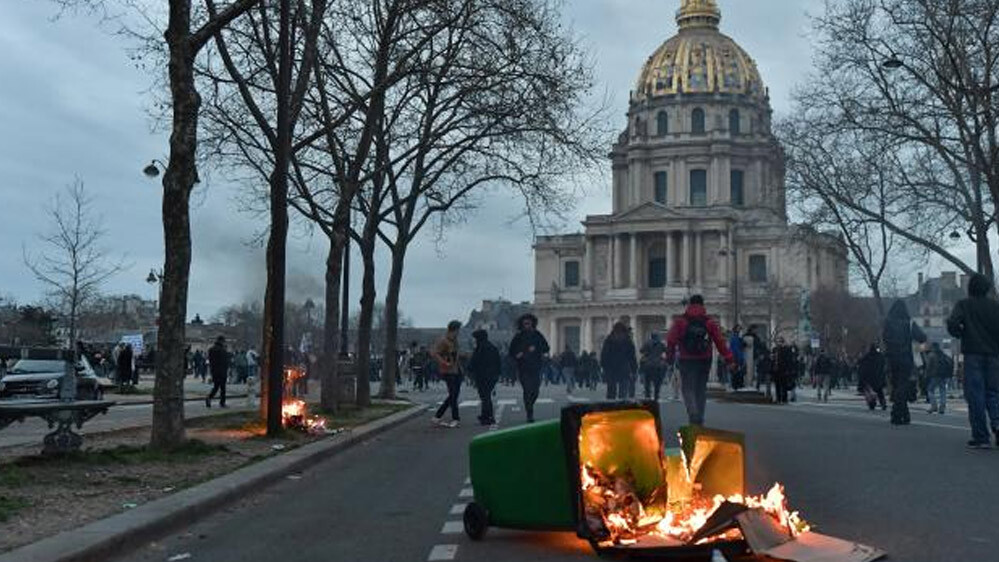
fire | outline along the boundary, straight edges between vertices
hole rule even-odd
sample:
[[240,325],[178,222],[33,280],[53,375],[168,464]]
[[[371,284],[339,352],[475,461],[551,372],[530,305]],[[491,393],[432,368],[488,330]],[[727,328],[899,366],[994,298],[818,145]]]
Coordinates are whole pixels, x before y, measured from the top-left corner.
[[[621,544],[633,544],[643,536],[651,536],[688,544],[722,504],[729,502],[744,505],[749,508],[761,508],[771,515],[794,536],[809,530],[809,526],[797,513],[788,509],[783,486],[776,483],[765,495],[755,496],[734,495],[729,497],[717,496],[711,499],[696,497],[685,505],[673,505],[662,515],[648,512],[638,499],[626,478],[611,478],[602,474],[592,466],[588,464],[581,467],[581,482],[587,518],[591,528],[604,528],[608,532],[606,543]],[[741,532],[736,528],[699,540],[698,545],[723,540],[736,540],[741,538]]]
[[305,376],[305,371],[295,368],[286,368],[284,374],[285,399],[282,404],[282,422],[284,427],[298,429],[308,433],[317,434],[326,433],[326,419],[318,416],[309,416],[306,401],[296,398],[295,383]]

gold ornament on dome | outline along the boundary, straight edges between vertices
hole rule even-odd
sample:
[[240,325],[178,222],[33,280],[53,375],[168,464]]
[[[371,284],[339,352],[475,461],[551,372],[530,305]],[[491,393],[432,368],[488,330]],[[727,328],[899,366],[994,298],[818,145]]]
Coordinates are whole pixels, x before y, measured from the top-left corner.
[[642,70],[636,88],[635,97],[642,98],[675,94],[703,94],[718,93],[749,96],[762,99],[765,95],[765,90],[754,60],[733,40],[717,30],[721,19],[721,12],[715,0],[681,0],[681,5],[675,17],[680,32],[661,46],[648,60]]

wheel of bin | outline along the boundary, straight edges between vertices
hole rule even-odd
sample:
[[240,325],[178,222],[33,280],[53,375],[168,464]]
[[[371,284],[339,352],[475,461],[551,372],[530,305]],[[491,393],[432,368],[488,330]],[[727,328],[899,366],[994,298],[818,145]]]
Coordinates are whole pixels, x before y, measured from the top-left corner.
[[464,512],[463,517],[464,528],[467,535],[473,540],[477,541],[483,538],[488,528],[489,520],[489,515],[487,510],[479,504],[472,502],[467,505]]

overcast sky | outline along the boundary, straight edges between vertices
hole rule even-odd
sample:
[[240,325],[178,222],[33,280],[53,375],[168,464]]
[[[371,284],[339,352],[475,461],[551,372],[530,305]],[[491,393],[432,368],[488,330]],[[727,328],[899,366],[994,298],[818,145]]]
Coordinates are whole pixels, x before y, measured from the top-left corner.
[[[47,227],[44,209],[56,192],[79,176],[101,209],[107,230],[107,245],[132,265],[105,285],[108,293],[136,293],[152,298],[156,289],[144,283],[149,270],[162,264],[159,182],[142,176],[141,169],[153,158],[166,159],[167,135],[154,132],[149,114],[151,77],[129,60],[126,41],[102,30],[92,18],[76,17],[53,18],[57,10],[51,2],[37,1],[4,2],[0,28],[0,223],[0,296],[12,296],[24,304],[42,298],[42,289],[22,263],[22,246],[32,253],[39,247],[35,234]],[[402,298],[403,312],[421,326],[441,325],[451,318],[463,319],[484,298],[532,299],[533,284],[532,233],[525,222],[510,223],[519,210],[514,202],[487,196],[480,211],[465,224],[450,231],[441,245],[428,237],[410,252]],[[227,304],[263,298],[263,252],[249,243],[262,224],[236,209],[236,187],[216,178],[199,186],[192,221],[194,246],[189,313],[210,317]],[[680,0],[568,0],[566,16],[592,51],[598,80],[611,99],[615,129],[623,127],[629,91],[644,60],[676,30],[674,15]],[[737,40],[757,61],[777,113],[788,111],[791,88],[809,72],[811,52],[806,12],[819,13],[823,0],[721,0],[723,31]],[[289,299],[321,298],[325,242],[301,232],[291,237],[289,261]],[[586,187],[589,194],[565,231],[579,231],[578,221],[587,214],[609,212],[609,173],[607,181]],[[387,266],[379,271],[379,292],[383,292]]]

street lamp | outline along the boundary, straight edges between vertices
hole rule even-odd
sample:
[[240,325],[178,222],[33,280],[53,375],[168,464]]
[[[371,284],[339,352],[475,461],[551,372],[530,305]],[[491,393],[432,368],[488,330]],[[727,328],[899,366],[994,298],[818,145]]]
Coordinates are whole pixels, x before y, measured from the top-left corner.
[[156,178],[160,173],[160,166],[165,171],[167,167],[163,162],[157,159],[153,159],[143,170],[144,175],[150,178]]

